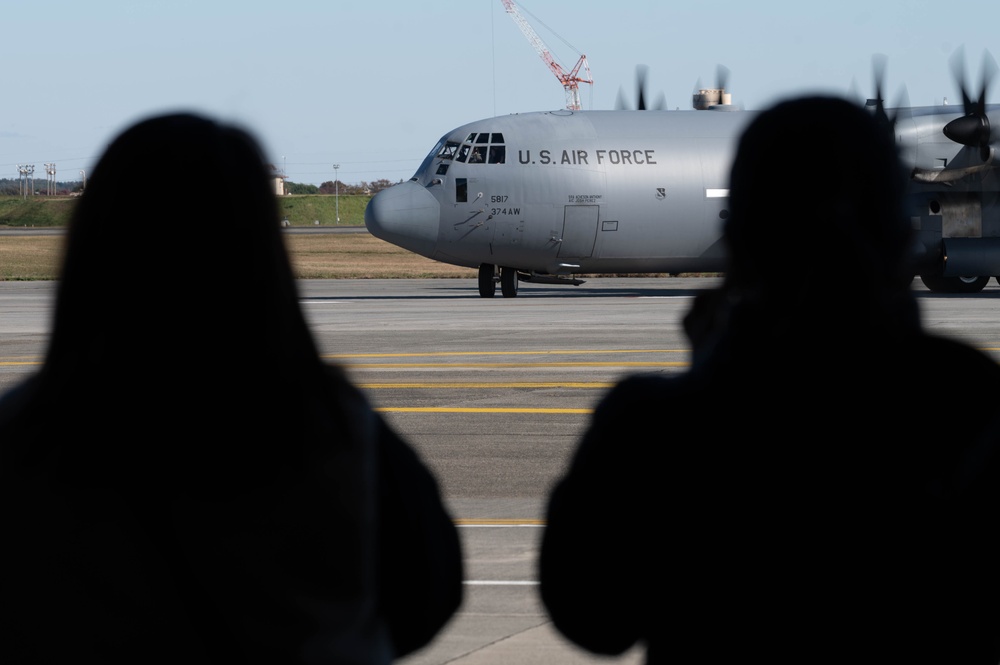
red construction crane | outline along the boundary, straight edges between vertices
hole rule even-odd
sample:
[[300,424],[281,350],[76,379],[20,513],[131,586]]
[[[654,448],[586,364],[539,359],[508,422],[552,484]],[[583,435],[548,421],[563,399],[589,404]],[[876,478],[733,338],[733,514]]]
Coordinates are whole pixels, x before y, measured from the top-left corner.
[[[520,13],[513,0],[501,0],[506,11],[515,22],[546,64],[563,86],[566,96],[566,108],[572,110],[581,110],[581,106],[578,83],[584,83],[593,84],[586,55],[581,55],[572,71],[568,73],[558,64],[544,43],[524,17]],[[586,78],[580,78],[579,73],[582,66],[586,73]]]

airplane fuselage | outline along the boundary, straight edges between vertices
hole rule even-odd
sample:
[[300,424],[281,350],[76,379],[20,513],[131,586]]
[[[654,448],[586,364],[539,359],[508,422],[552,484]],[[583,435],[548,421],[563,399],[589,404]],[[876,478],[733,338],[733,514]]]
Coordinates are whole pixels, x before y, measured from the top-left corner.
[[[698,121],[698,112],[646,113],[557,111],[494,118],[465,125],[448,134],[429,155],[413,180],[396,187],[423,189],[438,205],[436,220],[429,216],[415,243],[413,227],[397,229],[391,218],[403,211],[381,212],[377,196],[366,220],[373,234],[436,260],[475,268],[484,263],[515,266],[521,271],[555,275],[588,272],[673,272],[722,270],[725,257],[719,246],[720,226],[725,209],[729,166],[736,137],[752,114],[719,112],[711,128]],[[483,157],[473,152],[479,146]]]
[[[703,111],[558,111],[509,115],[472,122],[447,133],[427,156],[412,179],[375,195],[366,212],[366,224],[373,235],[435,260],[485,270],[505,267],[522,280],[556,279],[582,273],[712,272],[726,269],[720,229],[728,213],[728,178],[738,139],[755,112],[720,110]],[[987,157],[942,135],[942,126],[963,114],[959,107],[910,108],[894,127],[901,155],[911,173],[911,192],[917,241],[913,249],[922,273],[940,275],[1000,275],[1000,206],[995,205],[1000,185],[992,167],[992,151]],[[852,174],[825,171],[823,153],[839,149],[818,137],[812,146],[776,145],[770,168],[775,172],[775,206],[781,206],[781,173],[790,168],[815,171],[818,205],[825,188],[850,187]]]

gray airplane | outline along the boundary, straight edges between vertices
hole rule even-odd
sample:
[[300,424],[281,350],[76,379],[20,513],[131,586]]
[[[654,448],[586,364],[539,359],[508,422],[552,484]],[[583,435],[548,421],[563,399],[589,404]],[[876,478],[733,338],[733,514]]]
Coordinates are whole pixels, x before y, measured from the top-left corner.
[[[721,272],[726,266],[720,230],[728,214],[728,176],[738,137],[755,114],[732,106],[721,89],[701,90],[691,111],[640,110],[536,112],[485,119],[459,127],[443,137],[423,161],[413,178],[377,194],[368,205],[364,220],[372,235],[432,259],[479,270],[479,294],[493,298],[498,282],[504,297],[516,297],[519,282],[581,284],[575,276],[582,273]],[[895,135],[902,159],[910,172],[917,272],[928,289],[945,292],[978,292],[1000,269],[1000,184],[994,164],[1000,133],[1000,105],[985,105],[986,84],[975,101],[963,90],[963,106],[883,108],[880,91],[867,104]],[[783,164],[780,168],[808,168],[806,164]]]

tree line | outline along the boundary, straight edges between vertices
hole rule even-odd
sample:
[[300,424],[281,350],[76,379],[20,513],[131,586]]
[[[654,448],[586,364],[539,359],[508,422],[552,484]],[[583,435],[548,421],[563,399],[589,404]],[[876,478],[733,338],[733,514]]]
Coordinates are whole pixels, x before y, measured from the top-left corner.
[[[310,184],[285,181],[285,191],[289,194],[324,194],[333,195],[337,193],[344,196],[357,195],[373,195],[397,183],[384,178],[369,182],[363,181],[356,184],[350,184],[339,181],[326,181],[318,186]],[[16,196],[21,194],[21,181],[16,178],[0,178],[0,195],[7,195]],[[57,182],[56,181],[56,195],[64,196],[81,192],[84,184],[80,181]],[[40,179],[36,178],[33,183],[33,189],[39,196],[46,193],[47,183],[44,177]]]
[[[0,195],[11,195],[16,196],[21,194],[22,182],[19,178],[0,178]],[[84,184],[80,181],[73,181],[63,182],[57,181],[55,184],[56,195],[65,196],[74,193],[82,191]],[[35,178],[33,182],[29,180],[29,186],[33,185],[34,191],[40,195],[45,195],[48,185],[44,172],[41,178]]]
[[370,196],[397,183],[384,178],[370,182],[362,181],[356,184],[350,184],[339,181],[326,181],[317,186],[315,185],[285,181],[285,190],[287,194],[319,194],[362,195]]

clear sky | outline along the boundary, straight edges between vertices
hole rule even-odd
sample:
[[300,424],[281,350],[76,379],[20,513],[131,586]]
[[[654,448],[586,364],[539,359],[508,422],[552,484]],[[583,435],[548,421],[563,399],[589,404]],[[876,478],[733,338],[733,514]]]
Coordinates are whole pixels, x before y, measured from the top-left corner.
[[[293,181],[318,184],[333,179],[336,162],[342,182],[407,179],[444,132],[476,119],[519,112],[562,108],[564,91],[497,0],[384,0],[371,2],[334,0],[99,0],[8,2],[0,16],[0,52],[4,57],[0,114],[0,177],[17,178],[16,164],[35,164],[38,177],[46,161],[57,163],[57,180],[77,180],[79,170],[91,168],[108,142],[128,125],[145,116],[180,109],[200,111],[247,127],[261,140],[267,154]],[[635,65],[649,65],[650,98],[664,94],[669,108],[689,108],[695,83],[713,84],[718,63],[730,69],[728,84],[736,103],[755,110],[785,96],[818,91],[872,95],[872,54],[888,56],[886,98],[893,103],[904,84],[911,104],[960,103],[948,58],[962,46],[977,89],[983,51],[995,44],[1000,4],[984,2],[949,4],[927,0],[757,0],[574,0],[524,0],[521,11],[566,70],[585,52],[596,84],[581,89],[584,109],[614,109],[620,86],[634,99]],[[146,177],[171,177],[158,171],[155,154],[135,168]],[[820,138],[804,159],[823,158]],[[989,101],[996,101],[1000,81],[995,81]],[[193,154],[190,168],[197,174],[198,156]]]

